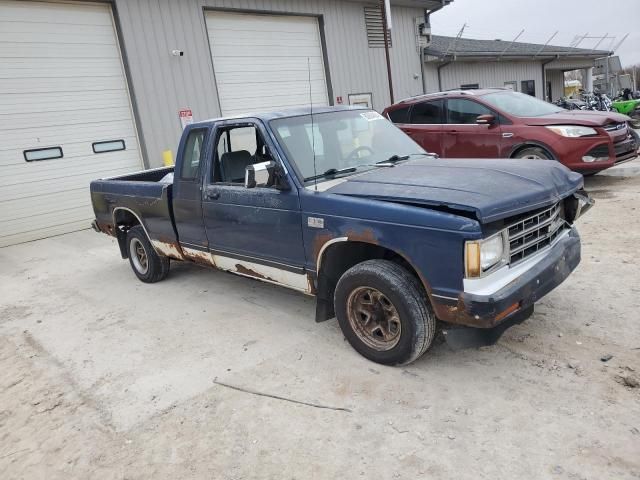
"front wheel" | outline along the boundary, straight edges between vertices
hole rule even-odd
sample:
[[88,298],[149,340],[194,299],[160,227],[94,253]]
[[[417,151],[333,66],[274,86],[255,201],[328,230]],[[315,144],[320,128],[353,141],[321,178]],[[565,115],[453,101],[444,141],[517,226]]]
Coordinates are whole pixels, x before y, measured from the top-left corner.
[[513,158],[522,159],[526,159],[541,160],[539,159],[547,160],[551,160],[552,158],[544,149],[537,147],[529,147],[531,148],[526,148],[516,153]]
[[142,281],[146,283],[154,283],[164,279],[169,273],[170,262],[169,258],[158,255],[152,246],[143,228],[139,224],[128,230],[126,240],[128,257],[132,268],[137,277]]
[[393,262],[385,260],[369,260],[356,265],[343,274],[336,287],[334,300],[337,319],[344,335],[354,349],[369,360],[386,365],[401,365],[411,363],[425,353],[433,341],[436,328],[436,320],[424,291],[417,280],[403,267]]

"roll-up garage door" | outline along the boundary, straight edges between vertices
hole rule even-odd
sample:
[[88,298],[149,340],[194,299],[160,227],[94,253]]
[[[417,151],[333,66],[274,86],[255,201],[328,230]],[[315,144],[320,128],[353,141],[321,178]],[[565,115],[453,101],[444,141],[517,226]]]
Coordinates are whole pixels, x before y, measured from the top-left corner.
[[[327,85],[318,19],[314,17],[209,11],[205,14],[217,87],[222,112],[224,116],[243,113],[272,110],[309,105],[311,97],[315,106],[328,105]],[[309,79],[309,69],[311,74],[311,83]],[[310,98],[310,85],[312,94]]]
[[0,0],[0,247],[87,228],[93,215],[90,202],[89,183],[92,179],[107,177],[141,169],[142,163],[126,79],[110,6],[96,3],[68,3],[9,1]]

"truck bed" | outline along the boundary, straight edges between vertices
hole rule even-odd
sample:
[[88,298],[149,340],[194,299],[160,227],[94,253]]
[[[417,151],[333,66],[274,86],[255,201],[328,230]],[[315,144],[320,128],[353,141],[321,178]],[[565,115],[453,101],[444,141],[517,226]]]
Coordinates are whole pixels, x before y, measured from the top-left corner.
[[168,167],[137,172],[121,176],[92,181],[90,185],[91,197],[96,219],[95,228],[111,235],[117,236],[116,221],[124,217],[131,220],[133,216],[145,229],[153,244],[168,244],[175,245],[177,241],[177,234],[174,227],[172,207],[172,183],[159,182],[166,175],[173,172],[173,167]]

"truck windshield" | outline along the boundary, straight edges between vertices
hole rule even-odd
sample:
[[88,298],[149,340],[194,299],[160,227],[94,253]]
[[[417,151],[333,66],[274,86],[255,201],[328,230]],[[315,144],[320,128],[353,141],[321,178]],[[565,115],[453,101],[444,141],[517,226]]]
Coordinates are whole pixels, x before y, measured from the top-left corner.
[[516,92],[507,92],[488,93],[481,98],[494,107],[507,113],[519,117],[535,117],[542,116],[563,111],[564,109],[552,104],[543,101],[529,95]]
[[395,156],[402,157],[417,154],[427,154],[424,150],[400,130],[375,111],[365,110],[349,110],[343,111],[314,114],[312,123],[311,115],[307,115],[277,119],[270,122],[271,126],[290,161],[296,165],[306,183],[319,175],[321,181],[324,173],[326,178],[332,178],[337,175],[346,175],[369,168],[375,168],[378,163],[385,162]]

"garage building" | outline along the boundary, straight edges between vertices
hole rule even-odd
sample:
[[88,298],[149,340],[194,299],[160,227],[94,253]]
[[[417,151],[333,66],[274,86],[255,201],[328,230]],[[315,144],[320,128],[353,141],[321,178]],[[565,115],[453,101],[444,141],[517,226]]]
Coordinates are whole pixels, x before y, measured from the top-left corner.
[[[243,112],[309,105],[310,97],[315,105],[362,103],[380,110],[390,103],[379,1],[347,0],[256,0],[251,2],[224,0],[124,0],[80,2],[60,1],[0,0],[0,226],[0,247],[86,228],[92,217],[88,187],[90,180],[162,165],[167,151],[175,152],[184,123]],[[395,98],[424,93],[421,71],[420,25],[427,14],[444,7],[450,0],[392,0],[390,52]]]
[[609,56],[612,52],[561,46],[494,40],[481,40],[433,35],[431,44],[425,50],[425,91],[429,93],[443,90],[473,88],[502,87],[529,94],[548,101],[555,101],[564,95],[564,72],[578,69],[583,70],[583,79],[586,79],[585,89],[592,90],[592,69],[596,59]]

